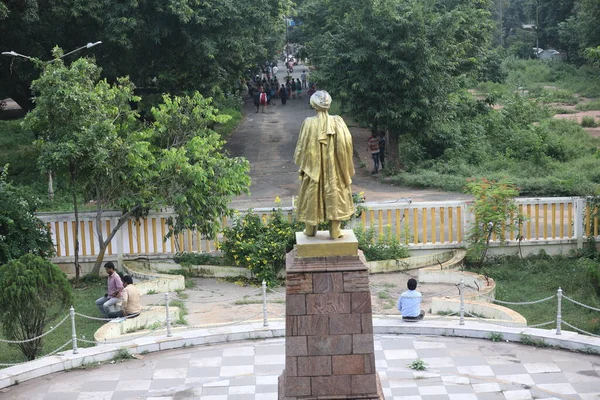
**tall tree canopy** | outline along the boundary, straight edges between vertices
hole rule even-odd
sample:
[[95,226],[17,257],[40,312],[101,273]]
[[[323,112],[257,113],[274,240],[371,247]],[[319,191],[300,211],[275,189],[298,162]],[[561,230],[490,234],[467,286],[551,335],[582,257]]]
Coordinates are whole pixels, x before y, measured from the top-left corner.
[[[265,0],[258,2],[251,0],[130,0],[116,2],[109,0],[64,0],[46,1],[32,0],[24,1],[0,0],[0,51],[13,51],[42,59],[49,59],[49,52],[56,44],[65,49],[76,48],[88,42],[103,40],[102,48],[96,48],[94,53],[107,78],[112,81],[121,76],[128,76],[137,88],[151,87],[159,93],[180,93],[197,90],[208,96],[232,86],[235,79],[248,68],[273,56],[282,43],[284,27],[281,18],[288,7],[288,0]],[[28,89],[37,72],[26,61],[1,57],[0,62],[0,95],[11,95],[19,104],[27,106]]]
[[411,136],[422,142],[424,151],[433,156],[444,151],[444,138],[436,136],[435,124],[448,116],[448,96],[462,86],[465,76],[477,70],[480,58],[485,56],[492,26],[489,14],[489,3],[484,0],[432,0],[336,1],[308,0],[302,11],[302,28],[310,37],[308,45],[312,60],[317,69],[315,76],[320,86],[332,92],[334,98],[348,103],[357,117],[377,129],[390,130],[393,150],[395,141],[400,135]]
[[[75,217],[77,221],[77,198],[83,196],[88,200],[94,200],[97,206],[97,229],[100,251],[93,273],[98,273],[106,248],[116,233],[129,218],[146,215],[151,209],[172,208],[176,216],[168,221],[171,235],[185,229],[194,229],[212,238],[219,229],[223,216],[230,213],[228,206],[230,197],[247,192],[250,184],[248,161],[238,158],[229,158],[222,148],[224,143],[212,127],[217,123],[226,122],[230,117],[219,113],[210,100],[196,91],[192,96],[183,97],[164,95],[162,104],[152,110],[154,121],[146,126],[138,121],[129,104],[139,100],[132,92],[132,85],[127,78],[118,78],[116,84],[111,85],[105,80],[99,80],[100,70],[92,60],[81,58],[67,66],[60,59],[45,65],[41,77],[33,82],[36,108],[25,117],[25,125],[39,137],[36,143],[40,151],[38,162],[42,170],[51,170],[68,182],[75,206]],[[99,224],[106,210],[122,209],[122,215],[111,231],[104,235]]]

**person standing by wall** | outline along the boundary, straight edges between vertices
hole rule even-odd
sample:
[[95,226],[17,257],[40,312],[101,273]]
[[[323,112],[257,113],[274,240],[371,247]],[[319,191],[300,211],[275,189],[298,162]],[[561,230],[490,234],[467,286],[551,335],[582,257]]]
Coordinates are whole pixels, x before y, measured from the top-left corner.
[[372,174],[378,173],[379,169],[379,156],[380,152],[379,145],[379,138],[378,138],[375,130],[372,130],[371,135],[368,140],[368,149],[371,153],[374,165],[374,170],[373,168]]
[[385,167],[384,166],[385,157],[386,145],[386,141],[385,132],[380,132],[379,143],[379,158],[382,171]]

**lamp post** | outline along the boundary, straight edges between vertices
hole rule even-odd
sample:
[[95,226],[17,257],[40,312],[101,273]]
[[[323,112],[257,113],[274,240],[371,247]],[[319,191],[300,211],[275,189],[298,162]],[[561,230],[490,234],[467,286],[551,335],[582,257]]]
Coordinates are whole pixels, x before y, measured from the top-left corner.
[[88,49],[102,43],[102,41],[98,41],[93,43],[89,41],[86,45],[82,46],[51,60],[46,61],[42,61],[34,57],[27,56],[13,51],[2,52],[1,54],[3,55],[17,57],[25,58],[33,62],[37,62],[39,61],[45,63],[51,63],[57,60],[65,57],[76,52],[84,49]]
[[[78,51],[91,48],[102,43],[102,41],[98,41],[94,42],[89,42],[85,45],[75,49],[58,57],[52,59],[47,61],[42,61],[34,57],[27,56],[13,51],[2,52],[1,54],[6,56],[19,57],[27,59],[31,61],[35,64],[41,63],[42,64],[48,64],[54,62]],[[48,171],[48,196],[50,200],[54,200],[54,191],[53,186],[52,171]]]
[[285,65],[287,76],[289,82],[289,78],[290,74],[288,66],[289,58],[289,49],[288,30],[288,19],[286,15],[284,18],[285,23],[286,43],[286,52]]

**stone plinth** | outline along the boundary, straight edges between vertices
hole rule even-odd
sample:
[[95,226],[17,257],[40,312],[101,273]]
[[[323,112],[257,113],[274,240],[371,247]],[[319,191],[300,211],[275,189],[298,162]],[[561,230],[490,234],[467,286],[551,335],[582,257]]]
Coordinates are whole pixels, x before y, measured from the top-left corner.
[[286,367],[279,380],[279,400],[370,399],[384,399],[375,367],[371,300],[366,262],[352,231],[345,230],[343,240],[330,240],[327,232],[319,232],[316,237],[308,238],[303,233],[297,234],[298,245],[286,256]]

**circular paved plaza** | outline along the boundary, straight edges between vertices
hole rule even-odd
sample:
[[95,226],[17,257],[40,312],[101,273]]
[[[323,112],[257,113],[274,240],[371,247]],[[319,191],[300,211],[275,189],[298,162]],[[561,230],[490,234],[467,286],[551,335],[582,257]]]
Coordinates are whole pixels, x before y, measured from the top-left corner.
[[[377,367],[386,399],[402,400],[468,400],[567,399],[600,400],[600,357],[559,350],[545,349],[511,343],[437,336],[375,335],[375,354]],[[165,400],[193,399],[216,400],[277,400],[277,380],[284,367],[284,338],[256,341],[248,341],[211,346],[193,347],[147,354],[143,358],[90,367],[46,376],[10,388],[0,395],[1,399],[46,400],[113,400],[132,399]],[[407,365],[420,358],[427,364],[427,371],[413,371]]]

